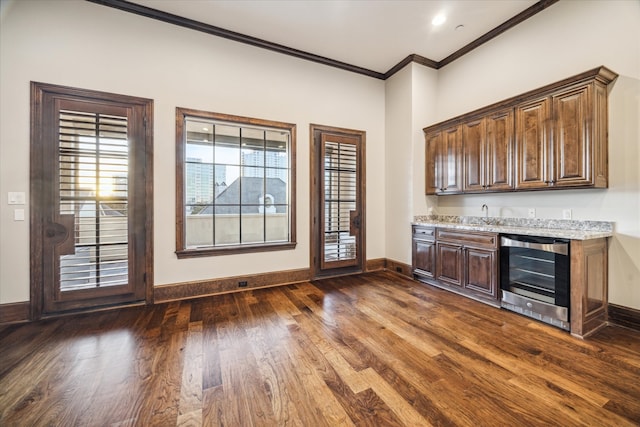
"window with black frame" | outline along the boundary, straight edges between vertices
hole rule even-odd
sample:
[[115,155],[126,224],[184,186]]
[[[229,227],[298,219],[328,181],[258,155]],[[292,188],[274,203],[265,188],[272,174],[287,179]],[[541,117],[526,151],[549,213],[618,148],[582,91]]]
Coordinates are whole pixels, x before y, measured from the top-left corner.
[[286,123],[178,108],[176,127],[176,159],[177,207],[176,252],[179,257],[199,256],[252,251],[287,249],[295,247],[295,125]]

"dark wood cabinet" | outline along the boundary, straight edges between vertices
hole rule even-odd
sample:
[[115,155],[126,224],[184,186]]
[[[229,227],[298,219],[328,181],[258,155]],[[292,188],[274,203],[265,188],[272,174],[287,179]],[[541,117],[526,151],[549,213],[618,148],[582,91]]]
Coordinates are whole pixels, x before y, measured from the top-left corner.
[[463,152],[464,166],[463,171],[464,181],[463,192],[501,191],[513,189],[513,125],[514,117],[512,108],[463,124]]
[[439,195],[491,191],[518,191],[546,189],[607,187],[608,176],[607,107],[607,85],[617,78],[616,74],[603,66],[581,74],[423,129],[427,141],[426,158],[427,194]]
[[556,186],[574,187],[587,185],[597,187],[606,187],[608,174],[607,167],[607,150],[606,125],[606,105],[606,87],[594,82],[587,85],[580,86],[552,96],[552,105],[554,117],[553,134],[554,178]]
[[456,194],[462,192],[462,146],[462,132],[460,126],[455,126],[438,131],[426,136],[426,162],[429,167],[426,174],[426,195],[439,194]]
[[426,145],[425,150],[426,158],[425,181],[425,189],[426,195],[435,195],[441,187],[440,183],[439,169],[440,155],[440,151],[442,143],[442,131],[437,131],[425,136]]
[[413,246],[412,253],[412,261],[413,273],[429,279],[435,278],[436,262],[435,228],[431,227],[413,226],[413,237],[412,242]]
[[516,148],[517,154],[516,189],[534,189],[548,186],[550,182],[549,173],[549,143],[548,138],[549,134],[548,123],[550,107],[548,98],[542,98],[526,103],[517,106],[515,110],[516,124]]
[[497,259],[498,253],[497,249],[486,249],[480,248],[468,247],[464,249],[464,256],[463,265],[465,266],[464,277],[464,288],[474,293],[488,298],[494,300],[498,300],[498,277],[497,279],[498,268]]
[[606,126],[606,111],[600,111],[603,101],[606,106],[606,93],[598,90],[597,81],[587,84],[571,88],[538,100],[520,105],[516,107],[516,141],[518,155],[516,189],[538,189],[572,187],[607,187],[607,140],[606,135],[593,136]]
[[465,294],[490,302],[497,305],[499,297],[498,290],[498,234],[494,233],[437,228],[436,233],[437,257],[437,279],[444,283],[461,288]]
[[483,118],[463,124],[463,144],[464,174],[464,184],[463,188],[465,192],[483,191],[486,187],[486,170],[487,166],[486,157],[486,120]]
[[486,169],[486,189],[493,191],[514,189],[513,180],[514,146],[514,114],[512,108],[489,115],[487,118],[486,133],[486,147],[485,152],[487,168]]
[[552,147],[553,153],[553,184],[560,186],[571,186],[589,184],[591,170],[588,153],[590,149],[589,144],[590,140],[589,133],[590,116],[589,111],[590,85],[586,85],[573,90],[552,96],[552,109],[554,114]]
[[441,166],[442,188],[439,190],[444,194],[452,194],[462,192],[462,155],[463,147],[461,126],[456,126],[446,129],[443,133],[443,137],[442,152],[440,156],[441,162]]
[[463,284],[462,255],[463,247],[461,244],[444,242],[436,242],[436,253],[437,265],[436,276],[437,280],[450,286],[462,288]]
[[[413,225],[413,241],[412,264],[414,277],[429,284],[464,295],[494,306],[500,307],[499,270],[499,233],[473,231],[418,225]],[[571,334],[580,337],[586,337],[606,325],[608,318],[608,238],[586,240],[571,240],[570,253],[570,312]]]
[[413,225],[413,273],[416,278],[430,284],[457,292],[496,306],[499,306],[498,279],[498,233],[492,233],[438,228]]

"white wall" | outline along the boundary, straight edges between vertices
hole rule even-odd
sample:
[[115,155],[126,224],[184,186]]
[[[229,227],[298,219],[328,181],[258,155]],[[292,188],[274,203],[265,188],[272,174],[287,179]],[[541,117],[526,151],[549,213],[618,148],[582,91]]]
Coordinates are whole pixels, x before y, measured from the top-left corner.
[[406,184],[412,182],[412,173],[410,165],[413,142],[412,137],[412,66],[406,66],[386,81],[385,101],[386,105],[385,165],[387,172],[385,181],[386,191],[386,222],[385,227],[386,233],[386,257],[395,260],[406,260],[407,250],[409,250],[409,260],[411,247],[410,232],[407,227],[407,223],[411,221],[413,211],[412,200],[412,186]]
[[422,128],[426,118],[434,120],[436,112],[437,71],[417,64],[411,63],[386,81],[386,153],[386,257],[393,260],[411,264],[411,231],[409,225],[413,218],[415,212],[427,211],[429,204],[424,196],[424,186],[408,185],[408,183],[425,182],[424,167],[425,152]]
[[[562,209],[572,208],[574,219],[615,221],[615,234],[610,243],[609,298],[612,303],[640,309],[640,108],[640,1],[568,1],[562,0],[486,44],[439,70],[437,101],[437,122],[591,69],[604,64],[621,76],[610,88],[609,103],[609,188],[605,190],[579,190],[438,197],[439,214],[481,215],[481,205],[486,202],[491,216],[526,217],[528,207],[536,208],[538,218],[562,218]],[[425,185],[415,179],[414,186]],[[416,210],[415,214],[425,214],[425,210]]]
[[412,160],[413,182],[421,182],[422,186],[413,186],[413,212],[423,212],[430,213],[437,205],[437,197],[433,196],[425,197],[425,143],[424,134],[422,130],[425,126],[425,121],[430,122],[436,117],[437,111],[437,103],[435,97],[437,93],[439,81],[439,74],[436,70],[418,65],[413,63],[413,79],[414,95],[412,101],[412,131],[413,149]]
[[[29,81],[36,81],[150,98],[154,99],[154,258],[155,285],[309,267],[309,123],[359,129],[367,132],[367,258],[385,258],[384,235],[379,236],[385,225],[384,137],[385,133],[384,82],[371,78],[237,43],[83,1],[51,1],[4,2],[0,30],[0,199],[0,304],[29,300],[29,221],[13,222],[13,206],[7,205],[7,191],[29,192]],[[297,226],[298,244],[296,250],[178,260],[175,255],[175,110],[176,106],[295,123],[297,127]]]

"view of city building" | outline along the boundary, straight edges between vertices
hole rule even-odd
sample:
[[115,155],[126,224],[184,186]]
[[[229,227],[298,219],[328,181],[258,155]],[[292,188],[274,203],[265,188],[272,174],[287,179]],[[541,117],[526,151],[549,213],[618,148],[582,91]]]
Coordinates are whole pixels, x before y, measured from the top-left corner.
[[198,158],[187,158],[186,165],[185,181],[186,203],[191,204],[209,203],[213,202],[215,181],[214,180],[213,165],[206,163],[202,163],[202,159]]
[[251,166],[262,166],[263,162],[266,169],[266,177],[269,178],[280,178],[282,181],[287,182],[288,174],[288,158],[286,152],[266,151],[266,156],[264,151],[251,151],[242,153],[242,165],[247,167],[243,169],[243,176],[248,177],[264,177],[265,171]]
[[[209,204],[239,177],[230,174],[229,169],[235,169],[237,175],[237,167],[231,167],[221,164],[204,163],[201,158],[189,157],[186,160],[185,184],[186,204]],[[269,178],[280,178],[285,184],[288,180],[288,158],[286,153],[271,151],[265,152],[248,150],[242,153],[242,177],[261,178],[265,176]]]

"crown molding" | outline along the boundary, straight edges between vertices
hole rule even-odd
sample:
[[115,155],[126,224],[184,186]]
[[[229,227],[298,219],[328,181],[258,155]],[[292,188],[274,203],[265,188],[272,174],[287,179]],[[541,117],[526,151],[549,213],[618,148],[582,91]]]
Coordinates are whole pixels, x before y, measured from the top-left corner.
[[124,0],[85,0],[92,3],[110,7],[131,13],[204,33],[295,57],[382,80],[386,80],[410,63],[414,62],[438,70],[506,31],[559,1],[560,0],[542,0],[538,2],[442,60],[438,62],[416,54],[409,55],[386,72],[382,73],[311,53],[240,33],[137,4]]

